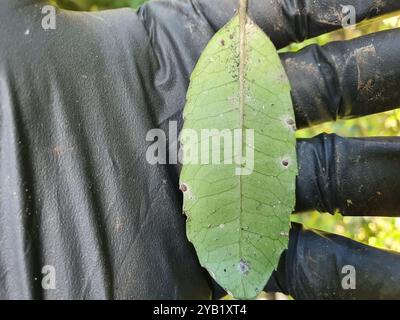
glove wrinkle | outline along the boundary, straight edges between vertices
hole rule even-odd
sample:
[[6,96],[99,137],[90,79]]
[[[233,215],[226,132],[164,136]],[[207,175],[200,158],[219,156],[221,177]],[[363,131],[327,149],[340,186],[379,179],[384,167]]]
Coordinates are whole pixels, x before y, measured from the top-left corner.
[[334,161],[331,161],[333,153],[334,140],[332,136],[320,135],[311,139],[306,139],[298,141],[297,145],[297,149],[299,172],[296,183],[296,212],[300,212],[313,209],[319,211],[332,213],[335,211],[333,199],[334,191],[333,187],[335,176]]
[[292,32],[290,32],[291,42],[300,42],[304,41],[307,37],[309,33],[308,8],[308,0],[288,0],[282,2],[282,9],[284,20],[284,25],[291,28]]

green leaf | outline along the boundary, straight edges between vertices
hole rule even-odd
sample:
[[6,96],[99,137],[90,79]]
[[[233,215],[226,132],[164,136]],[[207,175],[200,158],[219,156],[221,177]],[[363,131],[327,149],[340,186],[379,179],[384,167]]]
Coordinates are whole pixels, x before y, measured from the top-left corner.
[[[263,289],[272,272],[277,266],[280,255],[287,246],[290,226],[289,219],[295,203],[295,178],[297,174],[294,128],[294,117],[289,83],[275,48],[269,39],[257,25],[246,16],[244,20],[237,15],[214,36],[201,56],[192,74],[184,114],[184,127],[181,134],[181,142],[183,146],[183,165],[180,182],[184,197],[184,212],[187,216],[187,236],[194,245],[201,263],[224,289],[236,298],[248,299],[257,296]],[[215,129],[210,136],[202,135],[207,129]],[[219,164],[217,155],[213,160],[212,151],[222,157]],[[254,162],[253,169],[250,161],[252,153]],[[254,141],[251,141],[251,129],[254,135]]]

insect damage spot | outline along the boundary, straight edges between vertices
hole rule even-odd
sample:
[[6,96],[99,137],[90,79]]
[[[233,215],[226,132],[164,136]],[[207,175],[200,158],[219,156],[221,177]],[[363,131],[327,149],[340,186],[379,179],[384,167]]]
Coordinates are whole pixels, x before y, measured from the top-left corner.
[[192,200],[194,199],[194,197],[188,185],[189,184],[183,183],[181,183],[179,188],[183,193],[185,198]]
[[249,273],[250,269],[249,263],[242,259],[239,262],[238,266],[238,270],[241,274],[246,275]]
[[295,123],[293,119],[289,118],[286,120],[286,123],[289,125],[294,125],[294,123]]
[[228,71],[230,74],[233,80],[238,81],[239,79],[239,72],[238,68],[240,64],[239,60],[239,56],[237,54],[233,54],[233,59],[231,59],[231,61],[228,67]]
[[236,107],[238,105],[239,101],[239,96],[240,95],[236,94],[235,95],[228,97],[228,101],[231,105]]
[[286,169],[287,168],[291,165],[291,159],[288,157],[283,157],[280,161],[281,166]]
[[294,119],[290,117],[285,117],[283,121],[284,121],[285,126],[286,126],[292,131],[296,131],[297,127],[296,129],[296,124]]
[[188,191],[188,188],[186,184],[184,183],[183,182],[180,186],[180,190],[184,193]]

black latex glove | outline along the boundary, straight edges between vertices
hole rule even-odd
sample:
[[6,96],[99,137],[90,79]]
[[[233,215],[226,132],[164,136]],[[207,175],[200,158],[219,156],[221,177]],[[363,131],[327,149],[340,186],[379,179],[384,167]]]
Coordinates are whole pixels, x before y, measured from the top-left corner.
[[[0,298],[209,298],[211,293],[209,279],[199,266],[193,249],[186,239],[178,183],[179,168],[172,166],[151,166],[145,160],[147,131],[156,127],[167,128],[169,120],[181,120],[189,76],[199,56],[212,35],[231,18],[237,5],[235,0],[157,1],[145,5],[136,13],[131,10],[118,10],[96,13],[58,12],[56,30],[41,30],[42,1],[4,0],[0,3],[0,122]],[[400,94],[397,87],[400,82],[400,30],[393,30],[346,42],[334,43],[321,48],[313,45],[296,54],[281,55],[292,86],[297,126],[303,127],[338,118],[358,116],[391,109],[400,105]],[[297,211],[313,209],[332,212],[340,209],[344,214],[397,215],[400,207],[396,192],[399,181],[397,166],[400,152],[400,141],[395,138],[369,139],[346,139],[335,136],[321,136],[298,142],[299,175],[297,189]],[[400,298],[400,255],[375,249],[338,236],[315,233],[294,225],[290,234],[289,248],[282,256],[279,268],[270,280],[267,289],[283,291],[297,298]],[[341,27],[341,1],[297,1],[251,0],[249,13],[279,47]],[[358,20],[400,9],[400,1],[347,0],[345,4],[355,6]],[[44,264],[54,265],[57,272],[57,290],[43,290],[37,279]],[[357,289],[344,291],[341,287],[343,265],[353,265],[357,273]]]

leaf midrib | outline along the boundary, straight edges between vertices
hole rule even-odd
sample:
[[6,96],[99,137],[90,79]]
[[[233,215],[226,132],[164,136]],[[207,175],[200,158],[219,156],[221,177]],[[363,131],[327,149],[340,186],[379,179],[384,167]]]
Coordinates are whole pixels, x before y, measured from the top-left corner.
[[[247,10],[248,0],[240,0],[239,15],[239,42],[240,40],[239,49],[239,125],[241,132],[241,148],[239,157],[239,164],[242,171],[243,140],[244,118],[245,94],[245,75],[246,53],[246,34],[247,14]],[[239,233],[239,265],[242,258],[242,226],[243,201],[242,196],[242,173],[239,176]],[[241,274],[241,282],[243,293],[246,296],[245,287],[243,281],[243,277]]]

